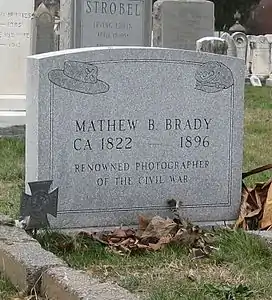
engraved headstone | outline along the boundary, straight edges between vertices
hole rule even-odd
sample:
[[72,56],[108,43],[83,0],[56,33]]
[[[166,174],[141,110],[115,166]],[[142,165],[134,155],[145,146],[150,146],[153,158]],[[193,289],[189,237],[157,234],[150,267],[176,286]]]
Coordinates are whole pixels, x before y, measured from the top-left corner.
[[[1,28],[0,35],[0,63],[1,67],[0,94],[0,122],[9,122],[9,115],[13,116],[12,110],[14,111],[15,121],[14,119],[15,124],[23,124],[25,121],[23,115],[25,115],[17,111],[23,111],[25,107],[26,79],[26,57],[31,53],[30,40],[31,18],[34,8],[34,0],[8,0],[10,1],[0,0],[0,24]],[[18,115],[19,120],[15,117]]]
[[27,193],[22,193],[21,203],[20,210],[20,216],[26,220],[26,230],[33,229],[45,228],[50,227],[49,220],[48,222],[47,214],[51,214],[52,216],[57,217],[58,195],[58,188],[49,193],[50,186],[52,185],[52,181],[41,181],[39,182],[32,182],[28,183],[29,187],[30,187],[31,195],[25,194]]
[[242,59],[245,61],[246,61],[248,45],[248,40],[247,35],[241,32],[236,32],[232,34],[232,38],[234,39],[234,42],[236,46],[237,52],[237,57]]
[[51,178],[59,189],[58,219],[50,218],[50,224],[57,228],[127,225],[136,223],[140,213],[166,216],[170,214],[167,202],[170,198],[179,201],[185,216],[193,221],[233,220],[237,217],[241,188],[244,69],[244,62],[236,58],[199,52],[156,48],[111,47],[107,48],[85,48],[31,56],[28,61],[27,126],[26,182]]
[[151,41],[152,4],[151,0],[115,0],[109,1],[99,0],[97,1],[83,0],[74,1],[70,0],[63,0],[60,7],[61,29],[62,40],[61,49],[86,47],[91,46],[151,46]]
[[201,38],[214,36],[214,5],[212,2],[203,0],[191,0],[187,1],[183,0],[159,0],[154,3],[153,20],[153,46],[159,47],[175,48],[189,50],[195,50],[196,41]]
[[255,48],[253,49],[252,66],[252,72],[253,74],[258,76],[260,79],[264,79],[268,77],[270,73],[270,45],[266,37],[264,36],[257,36],[257,38],[255,44]]

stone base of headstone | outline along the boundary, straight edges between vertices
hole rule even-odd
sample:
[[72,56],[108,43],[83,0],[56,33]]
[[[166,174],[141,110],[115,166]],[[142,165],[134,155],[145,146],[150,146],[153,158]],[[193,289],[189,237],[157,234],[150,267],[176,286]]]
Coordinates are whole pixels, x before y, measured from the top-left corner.
[[24,95],[0,95],[0,127],[7,127],[17,125],[25,125],[26,119],[26,96]]

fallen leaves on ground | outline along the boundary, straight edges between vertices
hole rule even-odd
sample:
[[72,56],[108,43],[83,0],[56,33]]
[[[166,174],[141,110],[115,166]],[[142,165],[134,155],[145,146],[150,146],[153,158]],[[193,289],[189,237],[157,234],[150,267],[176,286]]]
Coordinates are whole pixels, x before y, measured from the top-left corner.
[[[246,230],[268,230],[272,229],[272,178],[268,182],[264,183],[257,183],[254,188],[248,188],[243,182],[240,210],[239,216],[235,224],[235,228],[242,228]],[[259,173],[267,170],[272,169],[272,164],[270,164],[265,166],[255,169],[243,174],[243,179],[251,175]]]
[[150,218],[140,215],[139,218],[139,223],[138,230],[127,228],[129,229],[119,228],[110,232],[101,232],[91,233],[83,231],[77,234],[80,236],[89,237],[106,245],[114,252],[122,255],[145,251],[157,251],[170,244],[175,244],[185,246],[189,248],[193,257],[204,257],[210,254],[210,253],[214,248],[212,247],[213,241],[213,237],[211,233],[206,233],[197,226],[193,226],[187,222],[185,227],[184,222],[178,222],[169,218],[164,218],[157,216]]

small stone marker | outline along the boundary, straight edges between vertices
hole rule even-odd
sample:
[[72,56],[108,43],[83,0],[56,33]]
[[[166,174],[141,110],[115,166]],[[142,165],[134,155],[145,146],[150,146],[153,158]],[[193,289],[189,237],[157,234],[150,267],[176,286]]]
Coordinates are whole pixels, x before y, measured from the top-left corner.
[[262,87],[262,85],[261,80],[257,77],[259,76],[253,75],[251,75],[250,78],[250,82],[252,86],[257,87]]
[[121,0],[107,1],[99,0],[95,1],[83,0],[71,1],[73,0],[63,0],[60,7],[61,29],[61,45],[62,49],[73,48],[78,48],[92,46],[151,46],[151,41],[152,5],[152,0]]
[[203,0],[159,0],[154,3],[153,22],[153,46],[158,47],[173,48],[189,50],[195,50],[196,41],[201,38],[214,36],[214,5],[212,2]]
[[[60,189],[59,196],[58,215],[56,219],[49,217],[50,225],[59,228],[108,226],[136,224],[139,214],[158,214],[162,216],[172,215],[166,202],[171,199],[178,201],[185,217],[193,221],[207,221],[232,220],[237,217],[240,201],[242,165],[244,62],[240,59],[214,54],[172,49],[148,48],[111,47],[107,48],[86,48],[36,55],[28,58],[27,132],[26,182],[51,178]],[[219,39],[224,46],[225,41]]]
[[31,192],[31,196],[25,193],[22,194],[20,212],[20,216],[24,218],[29,218],[26,225],[26,230],[33,229],[46,228],[50,226],[48,221],[47,214],[51,214],[52,216],[57,217],[58,195],[58,189],[56,189],[50,193],[49,192],[50,186],[52,185],[52,181],[41,181],[39,182],[30,182],[29,185]]

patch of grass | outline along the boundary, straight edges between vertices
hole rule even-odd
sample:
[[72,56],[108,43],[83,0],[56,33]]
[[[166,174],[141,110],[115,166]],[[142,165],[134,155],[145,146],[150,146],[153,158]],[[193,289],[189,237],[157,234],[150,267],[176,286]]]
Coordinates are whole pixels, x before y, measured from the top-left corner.
[[190,260],[188,249],[182,246],[170,246],[158,252],[141,254],[129,256],[121,256],[112,252],[106,247],[86,237],[77,238],[56,232],[47,232],[38,236],[39,242],[47,249],[62,257],[72,267],[83,269],[93,276],[97,277],[102,281],[107,280],[112,281],[135,293],[142,295],[143,299],[154,300],[166,300],[217,299],[272,299],[272,286],[268,288],[272,272],[272,250],[260,239],[242,231],[219,230],[215,233],[217,250],[209,258],[198,260]]
[[16,290],[9,281],[0,276],[0,300],[4,300],[11,299],[11,297],[15,297],[15,295],[17,292]]
[[260,268],[268,269],[272,267],[272,251],[268,248],[266,243],[258,237],[249,234],[242,230],[238,230],[236,231],[224,231],[218,236],[220,237],[218,243],[219,247],[219,251],[216,251],[214,257],[217,263],[220,263],[221,261],[229,263],[235,263],[239,267],[247,267],[247,269],[252,270]]
[[[272,88],[266,87],[259,88],[253,87],[246,87],[245,92],[245,109],[244,132],[244,161],[243,166],[244,172],[267,164],[272,163],[271,149],[272,141]],[[251,176],[245,180],[247,185],[252,186],[258,181],[265,182],[272,177],[272,171],[269,171]]]
[[6,138],[0,138],[0,161],[1,165],[0,172],[0,179],[8,182],[22,180],[24,179],[24,142],[20,140],[16,139]]
[[18,216],[19,210],[20,197],[24,184],[24,142],[20,140],[8,138],[0,138],[0,166],[1,164],[0,173],[0,212],[4,214],[9,215],[14,218]]

